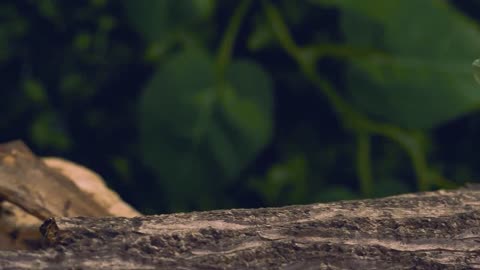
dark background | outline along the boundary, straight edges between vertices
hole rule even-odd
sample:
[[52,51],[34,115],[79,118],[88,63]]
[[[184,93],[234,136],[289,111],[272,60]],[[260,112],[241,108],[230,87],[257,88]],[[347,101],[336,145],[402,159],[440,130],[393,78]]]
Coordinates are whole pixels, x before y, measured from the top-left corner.
[[[22,138],[39,156],[59,156],[84,165],[103,176],[109,185],[127,201],[144,213],[157,213],[239,207],[273,206],[381,196],[441,188],[453,188],[478,179],[480,174],[477,138],[480,133],[480,86],[475,84],[471,72],[471,61],[480,56],[479,1],[399,1],[326,1],[220,1],[210,0],[172,1],[154,0],[108,1],[2,0],[0,4],[0,142]],[[232,43],[224,42],[227,35],[233,36]]]

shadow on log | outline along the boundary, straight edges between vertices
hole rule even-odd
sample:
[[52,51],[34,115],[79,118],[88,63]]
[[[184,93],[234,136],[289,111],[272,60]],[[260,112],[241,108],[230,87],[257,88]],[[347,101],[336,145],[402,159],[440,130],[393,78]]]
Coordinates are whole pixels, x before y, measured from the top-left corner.
[[137,217],[133,218],[106,217],[102,218],[53,218],[46,221],[41,229],[48,247],[43,250],[32,251],[0,252],[0,265],[4,268],[55,268],[80,267],[84,269],[480,269],[480,189],[471,186],[457,190],[410,194],[374,200],[350,201],[278,208],[226,210]]

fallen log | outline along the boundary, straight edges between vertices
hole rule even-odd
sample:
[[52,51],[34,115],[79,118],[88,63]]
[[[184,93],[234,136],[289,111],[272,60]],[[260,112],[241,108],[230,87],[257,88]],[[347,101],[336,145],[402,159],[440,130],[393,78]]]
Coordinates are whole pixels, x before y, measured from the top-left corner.
[[42,225],[41,230],[44,237],[45,248],[33,251],[0,251],[0,268],[5,269],[79,268],[84,269],[480,269],[480,187],[471,185],[457,190],[408,194],[380,199],[349,201],[277,208],[224,210],[135,217],[131,218],[113,217],[57,217],[49,219]]

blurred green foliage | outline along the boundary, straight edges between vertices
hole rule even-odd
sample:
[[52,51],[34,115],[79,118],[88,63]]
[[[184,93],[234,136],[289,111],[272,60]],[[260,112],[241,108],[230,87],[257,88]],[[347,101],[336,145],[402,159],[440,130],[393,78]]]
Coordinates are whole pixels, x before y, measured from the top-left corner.
[[1,2],[0,7],[0,58],[3,77],[1,100],[0,137],[2,141],[21,138],[42,155],[59,155],[85,165],[100,173],[128,201],[146,213],[216,208],[269,206],[383,196],[413,191],[455,187],[480,176],[475,140],[480,128],[479,118],[480,88],[472,78],[470,62],[479,57],[480,39],[476,15],[468,12],[480,7],[475,1],[401,0],[384,1],[326,0],[293,1],[143,0],[96,0],[84,1],[24,0]]

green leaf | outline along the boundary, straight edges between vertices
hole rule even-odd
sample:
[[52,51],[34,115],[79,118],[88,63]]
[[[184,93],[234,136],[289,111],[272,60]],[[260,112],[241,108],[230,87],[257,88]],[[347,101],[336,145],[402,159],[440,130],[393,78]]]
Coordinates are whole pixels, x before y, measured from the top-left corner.
[[[257,155],[259,150],[270,141],[272,134],[273,110],[272,89],[272,84],[268,75],[262,68],[253,62],[249,61],[238,61],[233,63],[226,71],[226,78],[230,86],[224,87],[220,101],[222,115],[231,129],[231,136],[234,140],[237,155],[243,159],[239,161],[240,168]],[[232,175],[238,173],[234,170],[228,173]]]
[[204,1],[178,0],[174,1],[164,0],[138,0],[134,1],[128,0],[124,0],[124,4],[126,12],[133,26],[149,41],[155,41],[160,42],[166,39],[170,38],[171,34],[181,30],[197,25],[202,20],[208,18],[212,14],[215,4],[214,0]]
[[172,57],[154,76],[146,88],[141,99],[140,108],[141,141],[143,155],[146,163],[161,177],[163,185],[173,206],[181,209],[187,207],[188,202],[201,200],[197,197],[207,192],[211,186],[207,182],[210,175],[211,161],[204,157],[205,145],[201,144],[210,125],[208,121],[211,107],[208,103],[209,96],[214,94],[214,87],[215,81],[212,62],[209,56],[199,51],[189,51]]
[[43,16],[50,19],[55,19],[60,13],[58,6],[59,5],[57,1],[51,0],[44,0],[42,1],[37,1],[36,3],[39,10],[39,13]]
[[191,0],[194,6],[195,10],[197,10],[198,15],[203,18],[209,18],[213,13],[217,3],[216,2],[218,1],[214,0]]
[[411,192],[411,191],[405,181],[395,180],[397,179],[382,179],[381,181],[377,181],[377,183],[375,184],[373,197],[383,197],[406,193]]
[[355,1],[351,0],[321,0],[316,2],[338,5],[342,12],[341,24],[346,40],[350,43],[359,47],[371,49],[374,53],[362,55],[352,60],[348,80],[348,88],[351,99],[356,105],[373,116],[409,128],[431,128],[470,112],[480,105],[480,92],[472,79],[470,62],[478,56],[480,45],[480,33],[474,24],[447,4],[446,1],[428,0]]
[[273,165],[268,171],[267,175],[261,178],[253,178],[249,185],[256,190],[261,195],[268,205],[280,205],[304,203],[307,196],[307,177],[308,173],[307,162],[303,155],[293,155],[291,158],[283,162]]
[[41,82],[38,81],[33,79],[26,79],[23,83],[23,88],[25,95],[29,100],[35,104],[44,105],[48,104],[48,99],[46,91]]
[[274,33],[272,32],[270,27],[268,26],[264,20],[259,19],[256,23],[255,27],[253,31],[250,35],[248,39],[247,45],[250,50],[255,51],[262,49],[264,49],[270,45],[272,44],[275,39]]
[[269,141],[272,127],[272,109],[271,85],[268,75],[254,63],[246,62],[234,63],[227,71],[227,81],[222,83],[216,77],[213,58],[201,51],[191,50],[173,56],[155,75],[146,88],[141,99],[140,108],[141,137],[142,149],[145,161],[161,178],[172,203],[178,209],[184,209],[188,205],[203,208],[212,206],[211,198],[219,199],[218,195],[228,182],[238,175]]
[[168,30],[169,25],[168,2],[167,0],[140,0],[136,1],[124,0],[125,9],[131,23],[146,39],[151,41],[158,40],[162,40]]
[[115,18],[109,15],[102,15],[98,20],[98,27],[100,31],[107,32],[111,31],[116,25],[117,23]]
[[92,35],[86,32],[81,32],[77,34],[76,34],[73,41],[72,47],[79,51],[85,51],[89,49],[92,44]]
[[65,129],[61,120],[56,113],[52,112],[45,112],[38,115],[34,120],[31,126],[30,135],[32,140],[38,147],[45,148],[51,148],[56,150],[65,151],[70,148],[72,143],[70,137]]
[[476,59],[472,64],[472,66],[474,77],[478,84],[479,83],[480,85],[480,59]]

